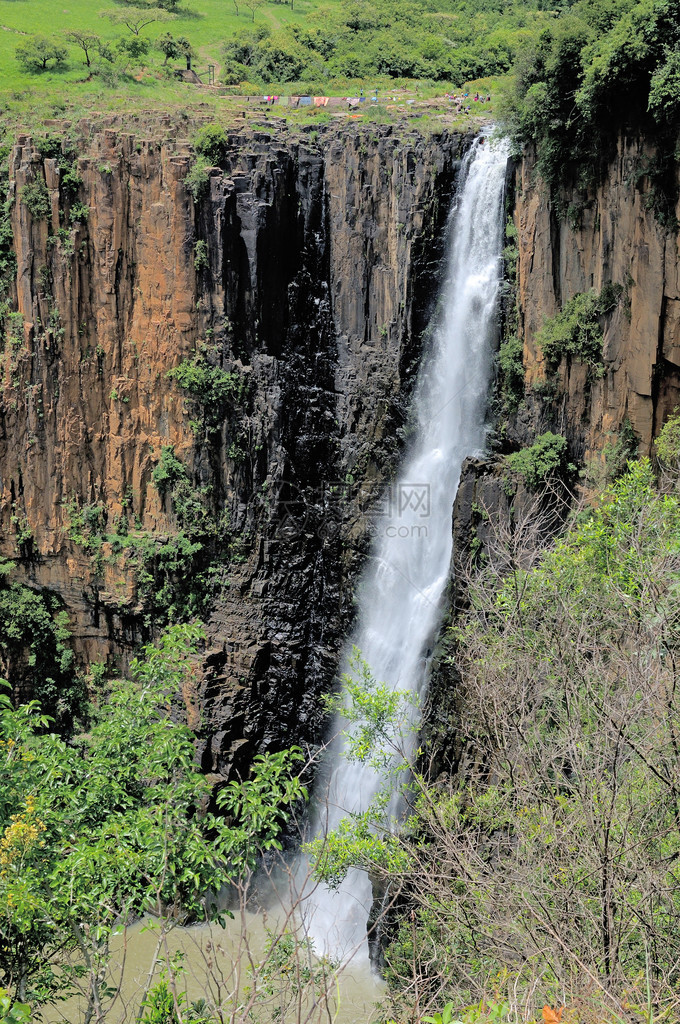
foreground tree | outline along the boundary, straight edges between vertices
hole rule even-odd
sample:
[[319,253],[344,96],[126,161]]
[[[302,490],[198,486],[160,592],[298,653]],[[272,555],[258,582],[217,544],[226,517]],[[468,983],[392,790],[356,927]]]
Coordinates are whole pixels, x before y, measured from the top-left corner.
[[[45,731],[50,724],[34,702],[13,709],[7,697],[0,697],[0,983],[19,1001],[40,1005],[80,988],[87,1002],[86,1020],[102,1020],[119,993],[106,982],[112,934],[136,917],[153,911],[159,923],[157,951],[148,976],[151,985],[154,964],[166,944],[168,931],[182,920],[221,919],[212,897],[228,881],[246,879],[261,851],[273,848],[292,803],[306,795],[293,770],[302,755],[295,749],[256,758],[250,778],[230,783],[216,795],[216,803],[225,816],[204,811],[212,788],[194,765],[193,734],[179,719],[183,707],[176,701],[201,633],[195,626],[170,628],[157,647],[147,647],[142,658],[132,663],[132,680],[115,684],[90,733],[69,743]],[[172,973],[168,984],[176,1011],[179,1006]]]
[[[385,970],[398,1019],[418,1020],[421,1011],[453,997],[458,1005],[480,999],[501,985],[513,1005],[514,1019],[535,1020],[536,1002],[573,1003],[599,1021],[677,1019],[680,1003],[680,699],[677,656],[680,643],[680,495],[658,491],[649,462],[635,463],[555,544],[546,543],[545,523],[499,523],[486,561],[471,569],[466,587],[471,606],[450,637],[456,694],[451,774],[429,778],[415,767],[400,836],[384,815],[385,799],[368,814],[351,818],[314,853],[320,876],[334,883],[350,865],[364,866],[398,910],[386,922]],[[368,721],[382,730],[382,743],[394,743],[370,704]],[[375,742],[363,747],[375,763]],[[352,749],[361,753],[360,731]]]

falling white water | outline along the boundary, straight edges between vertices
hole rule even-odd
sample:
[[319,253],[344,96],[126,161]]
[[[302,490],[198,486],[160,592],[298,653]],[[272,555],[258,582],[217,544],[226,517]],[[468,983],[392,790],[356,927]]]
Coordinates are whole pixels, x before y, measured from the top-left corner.
[[[485,414],[497,312],[503,230],[502,206],[507,160],[507,146],[478,139],[464,161],[450,223],[450,246],[441,312],[430,352],[426,355],[414,397],[415,436],[387,508],[376,525],[374,551],[361,585],[356,630],[352,638],[376,680],[398,689],[421,694],[426,682],[428,650],[440,621],[442,598],[448,580],[452,547],[452,510],[463,460],[484,446]],[[338,959],[368,959],[366,925],[372,902],[371,884],[365,872],[352,870],[338,891],[319,885],[305,899],[305,921],[316,949]],[[366,765],[345,760],[341,737],[331,751],[330,773],[322,809],[314,826],[317,836],[335,828],[346,814],[365,810],[383,784],[382,778]]]

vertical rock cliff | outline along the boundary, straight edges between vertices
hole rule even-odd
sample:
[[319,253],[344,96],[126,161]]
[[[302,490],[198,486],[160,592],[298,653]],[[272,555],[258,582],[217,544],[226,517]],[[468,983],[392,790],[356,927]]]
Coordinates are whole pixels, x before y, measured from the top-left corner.
[[534,342],[544,317],[551,316],[576,293],[602,289],[607,282],[623,287],[622,299],[604,326],[603,375],[589,386],[584,365],[565,361],[561,367],[557,407],[552,414],[557,426],[567,435],[579,460],[595,455],[628,417],[645,454],[667,416],[680,401],[680,249],[678,233],[661,225],[655,215],[650,178],[645,174],[653,150],[644,140],[621,138],[616,158],[598,187],[586,194],[577,190],[560,197],[560,205],[551,202],[530,155],[517,167],[515,215],[519,241],[518,292],[527,382],[530,391],[543,374],[543,360]]
[[18,268],[11,300],[4,308],[4,349],[0,390],[0,554],[15,561],[14,577],[58,596],[69,615],[81,659],[123,661],[135,644],[161,625],[177,590],[190,611],[200,582],[210,637],[201,692],[204,767],[222,773],[263,746],[316,736],[319,724],[316,696],[332,682],[338,646],[352,613],[351,584],[366,544],[366,514],[395,463],[424,326],[436,294],[443,229],[461,152],[469,140],[449,133],[425,139],[402,127],[319,132],[295,139],[281,131],[232,133],[219,167],[207,170],[202,195],[195,201],[185,181],[194,157],[166,120],[149,139],[127,133],[115,125],[71,128],[58,153],[22,135],[11,154],[11,222]]
[[[571,461],[591,474],[598,465],[604,473],[604,456],[627,422],[642,454],[651,454],[653,440],[670,412],[680,403],[680,241],[678,233],[660,224],[653,207],[651,185],[643,170],[650,165],[651,146],[641,139],[620,139],[616,158],[597,187],[586,193],[577,188],[553,198],[537,171],[535,157],[528,153],[515,169],[510,208],[517,238],[516,289],[517,332],[523,347],[524,390],[517,409],[499,414],[505,450],[528,446],[544,431],[554,431],[567,439]],[[535,339],[544,322],[578,294],[600,290],[613,284],[620,294],[611,313],[600,321],[603,329],[601,363],[596,374],[580,359],[567,354],[556,367],[548,365]],[[478,531],[482,541],[485,528],[474,509],[508,509],[512,497],[503,483],[509,474],[502,459],[470,460],[463,476],[454,517],[457,556],[468,550],[471,535]],[[532,498],[520,481],[518,496],[522,505]]]
[[[680,235],[662,225],[655,214],[651,179],[644,173],[652,164],[653,146],[644,139],[621,138],[615,160],[597,186],[586,193],[576,187],[553,197],[537,171],[535,155],[529,152],[515,166],[508,198],[509,221],[515,229],[508,242],[512,262],[506,333],[516,332],[521,343],[524,386],[509,407],[500,390],[496,397],[489,457],[469,459],[464,466],[453,516],[454,549],[450,594],[451,615],[464,596],[458,568],[493,543],[494,519],[505,524],[506,534],[520,534],[527,515],[541,514],[544,534],[558,529],[572,502],[572,493],[606,481],[619,438],[623,437],[644,456],[652,453],[652,443],[669,414],[680,402]],[[549,365],[536,341],[540,327],[580,293],[601,292],[605,285],[614,285],[619,297],[612,310],[599,320],[603,332],[601,358],[595,371],[573,355],[565,355],[557,365]],[[454,767],[460,754],[455,743],[456,684],[445,656],[450,637],[443,630],[434,666],[426,728],[438,748],[440,763]],[[545,496],[510,469],[504,455],[529,446],[549,430],[567,441],[568,486],[562,493],[557,482]]]

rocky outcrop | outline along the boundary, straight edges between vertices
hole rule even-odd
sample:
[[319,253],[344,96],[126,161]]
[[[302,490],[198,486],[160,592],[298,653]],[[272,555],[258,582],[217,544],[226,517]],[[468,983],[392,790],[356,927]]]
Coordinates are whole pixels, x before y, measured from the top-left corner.
[[[191,147],[165,124],[156,139],[132,135],[115,127],[81,130],[73,172],[59,156],[42,157],[30,136],[20,137],[11,155],[12,221],[18,268],[13,298],[6,312],[0,400],[0,554],[16,559],[16,578],[58,594],[69,613],[80,658],[121,662],[149,629],[128,540],[144,538],[157,547],[179,530],[175,508],[151,477],[163,449],[171,446],[222,525],[229,561],[221,594],[212,605],[202,696],[202,749],[205,768],[222,774],[260,748],[319,735],[318,692],[331,686],[339,643],[352,613],[351,584],[366,544],[365,510],[395,463],[422,331],[436,293],[443,227],[465,138],[449,134],[425,139],[404,127],[322,131],[295,139],[285,133],[244,131],[230,135],[221,167],[210,169],[207,192],[195,203],[184,181],[193,161]],[[195,406],[167,372],[194,354],[244,381],[243,401],[210,431],[196,419]],[[44,218],[30,196],[34,182],[45,183],[51,212]],[[83,521],[83,509],[106,525],[95,548]]]

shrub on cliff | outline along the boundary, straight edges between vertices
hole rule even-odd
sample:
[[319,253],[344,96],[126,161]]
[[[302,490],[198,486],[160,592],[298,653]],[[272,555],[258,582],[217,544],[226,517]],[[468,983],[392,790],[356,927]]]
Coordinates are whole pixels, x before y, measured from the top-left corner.
[[560,311],[552,317],[545,319],[536,337],[536,344],[543,353],[550,372],[554,371],[564,357],[571,357],[587,364],[592,375],[599,376],[602,371],[602,342],[603,336],[602,319],[613,312],[623,291],[622,286],[609,284],[599,292],[578,293],[565,303]]
[[199,203],[200,199],[208,192],[210,177],[209,179],[208,168],[214,164],[201,155],[194,162],[191,168],[183,180],[195,203]]
[[680,410],[676,408],[663,426],[655,442],[656,452],[661,463],[668,469],[678,469],[680,462]]
[[201,127],[194,138],[194,147],[198,153],[213,165],[218,165],[224,160],[228,139],[226,131],[221,125],[212,123]]
[[568,445],[566,438],[561,435],[547,432],[538,437],[532,445],[512,454],[506,456],[506,463],[510,470],[522,478],[531,490],[535,490],[552,475],[564,470]]
[[44,178],[37,176],[35,180],[24,185],[20,192],[20,197],[34,219],[39,220],[46,219],[50,214],[51,210],[49,194]]
[[243,376],[236,371],[226,371],[219,367],[212,366],[202,356],[198,355],[192,359],[186,359],[168,372],[167,377],[175,382],[199,408],[202,428],[208,433],[213,433],[223,425],[228,409],[243,398],[246,387],[246,382]]
[[15,692],[26,693],[38,701],[42,711],[52,717],[59,728],[68,731],[72,726],[76,717],[83,712],[83,684],[76,670],[74,654],[70,644],[71,636],[67,614],[60,607],[57,599],[48,593],[42,594],[10,579],[13,562],[0,562],[0,675],[8,680]]
[[659,123],[667,122],[672,125],[677,123],[680,115],[680,50],[669,50],[665,62],[656,68],[651,79],[649,97],[649,110]]
[[174,455],[174,446],[162,446],[159,461],[152,471],[152,480],[161,495],[165,495],[178,481],[186,477],[187,473],[183,463]]
[[498,357],[498,367],[500,379],[500,393],[506,409],[510,411],[515,411],[524,395],[525,385],[525,378],[523,362],[523,342],[515,335],[502,342],[499,348]]

